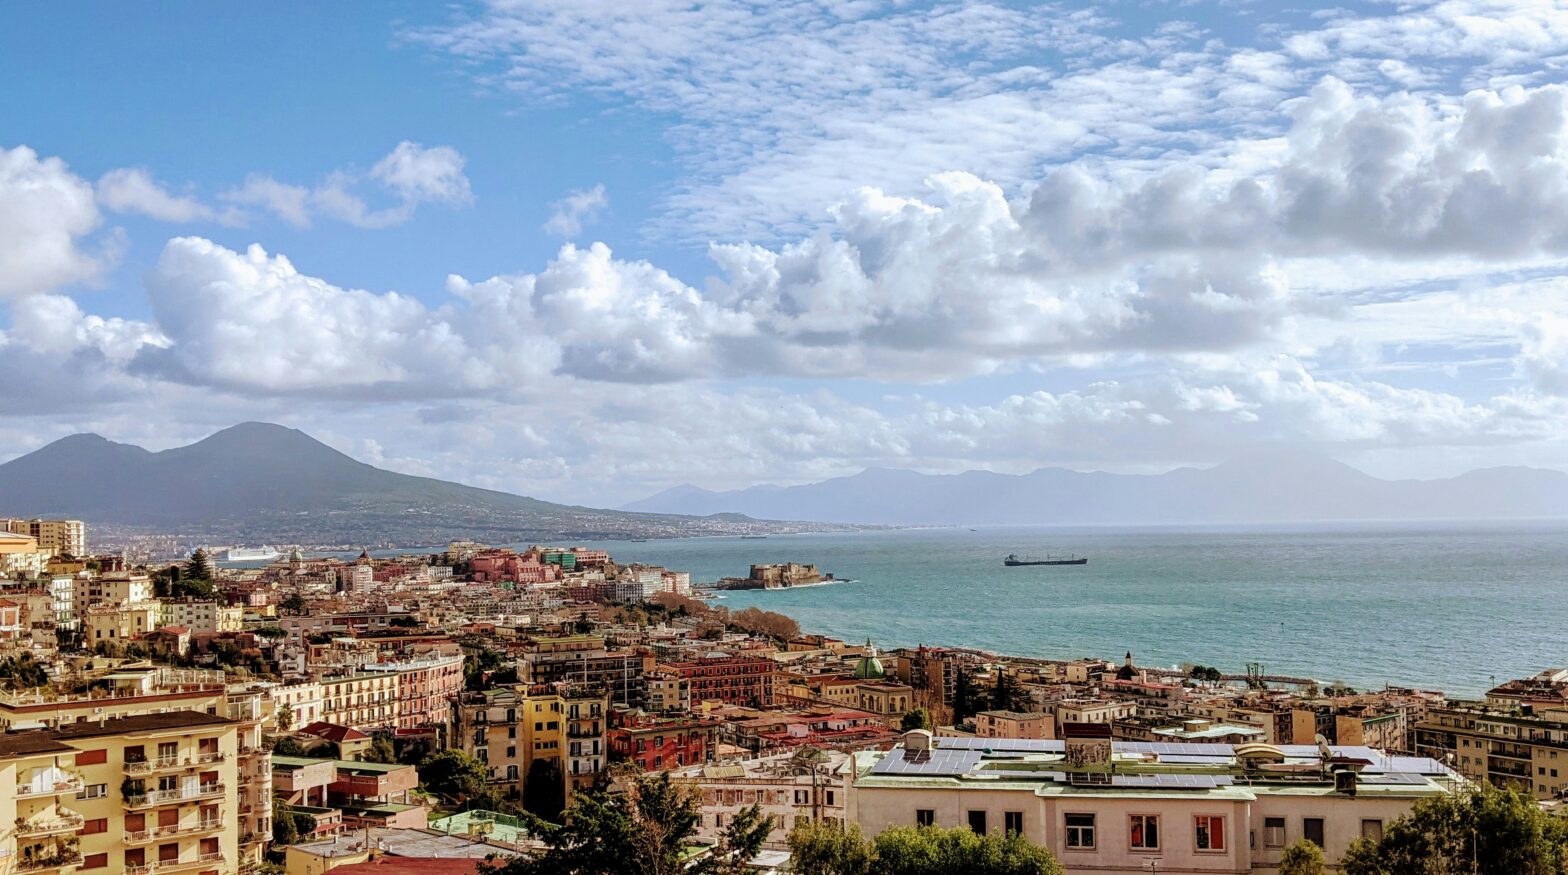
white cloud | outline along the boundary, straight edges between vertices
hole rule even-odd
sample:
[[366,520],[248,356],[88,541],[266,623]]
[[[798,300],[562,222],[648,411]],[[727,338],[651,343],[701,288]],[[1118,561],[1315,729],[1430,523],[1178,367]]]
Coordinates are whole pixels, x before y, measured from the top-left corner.
[[[265,174],[251,174],[242,185],[223,192],[219,198],[237,207],[248,207],[264,211],[297,228],[309,227],[318,218],[327,218],[364,228],[382,228],[404,223],[412,219],[420,205],[430,203],[458,207],[470,204],[473,198],[469,181],[463,171],[466,159],[450,146],[426,147],[404,140],[366,173],[338,169],[311,187],[281,182]],[[379,207],[371,206],[374,199],[391,202]]]
[[597,221],[599,214],[609,203],[603,184],[599,184],[590,189],[571,191],[568,195],[552,204],[550,216],[543,227],[546,232],[558,236],[570,238],[579,235],[584,227]]
[[135,212],[161,221],[181,223],[218,219],[216,212],[193,196],[177,196],[172,194],[153,178],[147,170],[140,168],[120,168],[104,174],[97,183],[97,197],[104,207],[115,212]]
[[1557,313],[1537,313],[1530,322],[1523,326],[1523,340],[1519,357],[1519,363],[1526,377],[1543,392],[1568,398],[1568,315]]
[[101,219],[91,185],[70,171],[66,164],[58,158],[41,158],[32,149],[22,146],[10,149],[0,148],[0,298],[46,292],[73,283],[96,280],[113,259],[111,251],[84,247],[85,239],[99,227]]

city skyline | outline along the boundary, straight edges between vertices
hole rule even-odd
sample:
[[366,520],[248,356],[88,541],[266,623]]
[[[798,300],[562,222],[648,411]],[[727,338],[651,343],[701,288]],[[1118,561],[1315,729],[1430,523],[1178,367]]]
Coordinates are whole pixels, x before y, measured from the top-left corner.
[[1543,5],[1475,1],[1283,11],[1266,4],[1114,5],[798,1],[787,3],[641,4],[279,5],[243,22],[198,6],[159,16],[108,5],[0,10],[0,65],[15,95],[0,111],[0,340],[12,368],[0,390],[5,461],[78,430],[158,450],[248,419],[282,422],[378,466],[576,504],[615,506],[684,482],[716,489],[822,480],[872,467],[1019,472],[1047,466],[1143,473],[1218,462],[1261,447],[1310,448],[1382,477],[1437,477],[1504,463],[1568,469],[1568,292],[1563,277],[1568,170],[1567,14]]

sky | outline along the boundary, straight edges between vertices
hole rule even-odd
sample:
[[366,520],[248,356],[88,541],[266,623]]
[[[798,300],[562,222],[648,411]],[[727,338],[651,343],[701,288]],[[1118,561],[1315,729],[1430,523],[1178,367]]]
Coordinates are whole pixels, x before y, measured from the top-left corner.
[[819,480],[875,467],[1023,472],[1046,466],[1151,473],[1280,446],[1326,453],[1382,477],[1440,477],[1494,464],[1568,468],[1568,12],[1549,2],[1493,0],[1344,4],[856,0],[494,0],[474,3],[0,4],[0,461],[79,431],[162,450],[248,419],[282,422],[379,466],[578,504],[617,505],[684,483],[718,489]]

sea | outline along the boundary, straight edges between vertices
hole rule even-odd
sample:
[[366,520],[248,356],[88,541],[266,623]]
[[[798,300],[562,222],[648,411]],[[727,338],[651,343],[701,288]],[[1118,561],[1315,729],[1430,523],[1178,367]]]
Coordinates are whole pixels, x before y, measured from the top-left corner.
[[[780,536],[594,542],[621,562],[643,562],[691,572],[695,583],[746,575],[752,563],[807,562],[850,582],[788,590],[725,592],[717,603],[735,609],[754,606],[791,615],[805,631],[882,646],[943,645],[1046,658],[1121,658],[1129,650],[1139,666],[1210,665],[1232,674],[1260,662],[1268,674],[1310,677],[1364,689],[1391,685],[1438,689],[1457,696],[1477,696],[1495,682],[1568,665],[1568,523],[1456,523],[1380,523],[1208,528],[1081,529],[1014,527],[911,529]],[[1003,567],[1004,555],[1075,552],[1090,558],[1085,566]]]

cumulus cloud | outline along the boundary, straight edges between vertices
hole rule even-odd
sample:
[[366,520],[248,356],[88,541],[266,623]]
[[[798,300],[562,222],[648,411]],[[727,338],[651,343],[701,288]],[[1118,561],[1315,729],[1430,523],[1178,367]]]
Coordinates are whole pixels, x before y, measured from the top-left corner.
[[29,295],[49,291],[73,283],[95,280],[113,259],[111,250],[93,247],[87,239],[99,227],[101,218],[91,185],[70,171],[66,163],[57,158],[41,158],[32,149],[21,146],[10,149],[0,148],[0,297]]
[[572,191],[565,197],[551,204],[551,213],[543,228],[550,234],[563,237],[576,237],[586,225],[597,221],[599,214],[609,203],[603,184],[599,184],[590,189]]

